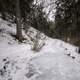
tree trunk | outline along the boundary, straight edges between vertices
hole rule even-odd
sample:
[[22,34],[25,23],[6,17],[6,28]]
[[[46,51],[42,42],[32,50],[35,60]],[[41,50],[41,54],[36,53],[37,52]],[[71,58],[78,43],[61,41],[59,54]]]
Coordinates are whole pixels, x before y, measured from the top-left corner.
[[19,41],[22,41],[22,30],[21,17],[20,4],[20,0],[16,0],[16,36]]

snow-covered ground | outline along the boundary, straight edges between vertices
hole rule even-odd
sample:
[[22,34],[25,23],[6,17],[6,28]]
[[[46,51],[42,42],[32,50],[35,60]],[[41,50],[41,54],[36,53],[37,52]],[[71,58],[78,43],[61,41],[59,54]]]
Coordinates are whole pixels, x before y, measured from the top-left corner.
[[0,20],[0,80],[80,80],[80,55],[76,52],[78,51],[78,47],[72,45],[64,42],[60,40],[48,38],[48,37],[44,40],[45,44],[41,49],[39,52],[36,52],[32,50],[31,51],[32,45],[28,43],[21,43],[19,44],[11,35],[11,34],[15,34],[15,24],[12,24],[1,19]]

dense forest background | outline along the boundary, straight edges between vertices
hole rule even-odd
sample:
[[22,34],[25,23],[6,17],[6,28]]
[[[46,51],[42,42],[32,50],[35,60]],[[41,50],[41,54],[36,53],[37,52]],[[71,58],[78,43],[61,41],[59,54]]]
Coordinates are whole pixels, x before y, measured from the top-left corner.
[[[46,13],[44,10],[45,6],[44,5],[45,0],[40,0],[43,1],[38,4],[39,0],[36,0],[34,4],[34,0],[0,0],[0,16],[2,19],[10,21],[11,23],[15,23],[16,25],[16,33],[15,37],[21,42],[25,39],[24,38],[22,34],[22,30],[24,29],[26,33],[27,33],[27,32],[29,28],[29,26],[33,27],[40,31],[41,32],[42,32],[48,36],[53,38],[57,38],[68,42],[78,46],[80,46],[80,9],[79,11],[80,7],[80,1],[78,0],[55,0],[49,4],[48,5],[48,6],[52,6],[49,10],[47,14]],[[52,5],[56,6],[55,7],[55,15],[54,20],[50,20],[49,21],[48,16],[53,9],[54,9]],[[54,14],[53,12],[52,16]]]

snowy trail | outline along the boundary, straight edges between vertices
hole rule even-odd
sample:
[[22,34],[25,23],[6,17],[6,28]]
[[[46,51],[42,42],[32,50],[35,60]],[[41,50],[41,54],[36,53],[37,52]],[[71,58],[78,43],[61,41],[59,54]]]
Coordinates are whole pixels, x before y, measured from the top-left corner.
[[[66,55],[64,49],[61,47],[60,47],[62,43],[59,43],[55,40],[48,40],[50,41],[46,41],[46,45],[42,48],[40,52],[34,53],[36,52],[31,51],[31,49],[30,45],[20,45],[13,47],[7,48],[4,52],[3,48],[0,57],[0,63],[2,62],[1,60],[6,57],[9,57],[10,61],[9,59],[10,62],[9,66],[10,73],[11,71],[10,75],[14,76],[11,78],[14,80],[80,80],[80,64],[75,61],[75,60],[70,57]],[[27,71],[29,75],[30,74],[31,74],[33,73],[28,72],[28,69],[30,68],[28,68],[31,63],[32,65],[31,69],[32,67],[35,68],[31,70],[34,71],[38,71],[34,73],[33,74],[34,75],[28,78],[29,77],[25,77],[25,73],[27,76]],[[12,66],[10,66],[10,65],[14,63],[15,65],[14,64],[13,68],[12,70]],[[6,63],[2,63],[2,65],[0,65],[1,66],[4,66],[5,64]],[[1,80],[6,80],[4,79],[0,79]],[[17,70],[16,68],[17,66]],[[7,78],[9,78],[8,76]]]
[[[26,53],[28,49],[29,51],[30,46],[26,45],[17,45],[15,46],[9,46],[4,49],[4,47],[0,49],[0,57],[5,56],[8,55],[6,56],[13,55],[20,55],[22,52],[22,55],[25,51]],[[4,54],[5,54],[6,55],[4,55]]]
[[55,48],[56,44],[52,47],[52,44],[50,44],[42,49],[45,51],[41,51],[45,53],[44,54],[39,56],[40,57],[33,58],[31,62],[32,63],[38,67],[40,69],[41,73],[41,74],[34,79],[31,80],[80,80],[80,63],[78,63],[73,59],[65,54],[64,53],[64,49],[61,48],[61,49],[57,47],[56,46]]
[[33,59],[32,62],[33,63],[35,63],[33,64],[37,66],[35,67],[39,67],[41,72],[43,73],[41,74],[39,75],[41,76],[35,77],[37,78],[33,80],[80,80],[80,64],[75,63],[74,60],[73,60],[67,56],[65,55],[60,55],[57,53],[45,53],[45,54],[39,57]]

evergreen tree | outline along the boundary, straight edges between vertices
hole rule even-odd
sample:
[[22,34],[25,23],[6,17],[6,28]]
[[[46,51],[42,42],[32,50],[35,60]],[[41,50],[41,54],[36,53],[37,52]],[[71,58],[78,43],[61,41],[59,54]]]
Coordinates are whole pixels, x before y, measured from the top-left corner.
[[56,27],[55,29],[58,35],[59,38],[60,36],[60,38],[65,36],[68,37],[73,37],[74,35],[74,37],[78,35],[80,35],[80,28],[78,26],[80,22],[79,18],[80,18],[79,14],[80,16],[80,10],[79,12],[80,6],[80,1],[78,0],[79,1],[73,0],[57,0],[56,5],[57,5],[56,10],[55,22],[56,24],[55,23]]
[[[30,11],[31,9],[31,5],[33,1],[34,0],[13,0],[15,1],[11,0],[0,0],[0,5],[1,3],[0,7],[0,11],[4,18],[6,18],[5,14],[6,15],[15,16],[16,24],[17,26],[16,31],[16,35],[20,42],[21,40],[22,42],[22,22],[21,24],[22,20],[27,21],[25,19],[27,15]],[[13,18],[13,17],[12,16],[12,18]]]

